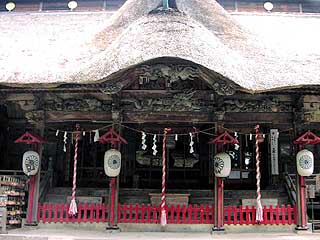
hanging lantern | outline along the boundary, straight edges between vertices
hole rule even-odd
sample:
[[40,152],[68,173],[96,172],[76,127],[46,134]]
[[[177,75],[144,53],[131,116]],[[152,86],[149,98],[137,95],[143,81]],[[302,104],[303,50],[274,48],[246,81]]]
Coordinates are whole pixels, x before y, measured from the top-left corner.
[[298,152],[296,157],[297,167],[298,174],[301,176],[309,176],[313,173],[314,167],[314,156],[312,152],[308,150],[305,149]]
[[119,175],[121,167],[121,153],[117,150],[113,149],[109,149],[111,150],[106,151],[104,157],[104,169],[107,176],[111,177],[115,177]]
[[34,151],[28,151],[23,154],[23,162],[22,164],[23,168],[23,172],[28,176],[36,175],[39,169],[40,157],[38,153]]
[[225,153],[219,153],[214,156],[214,172],[216,177],[227,177],[230,175],[231,169],[231,158],[229,154]]

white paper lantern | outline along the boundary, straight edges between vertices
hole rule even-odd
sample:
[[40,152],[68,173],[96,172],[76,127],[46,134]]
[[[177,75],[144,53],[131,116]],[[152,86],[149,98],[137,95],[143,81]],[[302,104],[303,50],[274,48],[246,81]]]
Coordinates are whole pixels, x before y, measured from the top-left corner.
[[229,154],[225,153],[219,153],[214,156],[214,172],[216,177],[227,177],[230,175],[231,169],[231,158]]
[[114,149],[109,149],[111,150],[106,151],[104,157],[104,169],[107,176],[111,177],[115,177],[119,175],[120,174],[121,164],[121,153],[118,151]]
[[298,174],[301,176],[309,176],[313,173],[314,167],[314,156],[312,152],[308,150],[305,149],[298,152],[296,157],[297,167]]
[[28,176],[36,175],[39,169],[40,159],[40,157],[38,153],[34,151],[28,151],[23,154],[23,162],[22,164],[23,168],[23,172]]

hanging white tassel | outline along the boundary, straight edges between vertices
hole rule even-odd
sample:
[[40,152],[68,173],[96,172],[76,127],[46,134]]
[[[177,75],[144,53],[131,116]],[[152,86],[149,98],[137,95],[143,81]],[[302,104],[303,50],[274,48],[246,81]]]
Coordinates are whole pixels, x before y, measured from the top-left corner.
[[64,141],[63,151],[66,152],[67,136],[67,132],[64,132],[64,136],[63,143]]
[[86,134],[86,132],[84,130],[82,134],[84,137]]
[[60,135],[59,134],[59,130],[56,130],[56,136]]
[[157,150],[156,141],[157,143],[157,138],[156,134],[154,134],[153,139],[153,148],[152,146],[153,152],[154,157],[156,155],[158,151]]
[[175,141],[178,141],[178,134],[175,134]]
[[190,151],[188,152],[193,153],[194,153],[194,148],[193,147],[194,143],[193,139],[193,135],[190,131],[189,135],[190,137],[190,142],[189,147],[190,145]]
[[264,137],[262,138],[265,138],[265,134],[261,135]]
[[146,136],[145,132],[142,132],[142,147],[140,147],[144,150],[146,150],[147,147],[146,142]]
[[70,204],[69,211],[68,210],[69,215],[73,216],[77,214],[78,210],[77,212],[77,205],[75,199],[72,199]]
[[249,138],[250,141],[252,141],[252,137],[253,137],[252,133],[250,133]]
[[[235,144],[234,147],[235,150],[239,150],[240,146],[237,144]],[[235,139],[238,139],[238,133],[236,132],[234,133]]]
[[94,142],[98,142],[100,137],[99,134],[99,130],[94,130],[95,133],[94,138]]

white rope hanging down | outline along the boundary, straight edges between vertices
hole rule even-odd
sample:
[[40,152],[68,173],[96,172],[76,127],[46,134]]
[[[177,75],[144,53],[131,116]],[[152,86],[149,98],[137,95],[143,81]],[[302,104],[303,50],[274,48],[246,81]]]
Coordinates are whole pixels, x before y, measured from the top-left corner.
[[146,142],[146,133],[144,132],[142,132],[142,147],[140,147],[144,150],[146,150],[147,147]]
[[261,203],[261,199],[260,182],[261,177],[260,168],[260,161],[259,142],[259,126],[258,124],[255,128],[256,132],[256,137],[255,135],[256,141],[256,175],[257,197],[257,201],[256,218],[256,222],[258,223],[262,223],[263,221],[263,211]]
[[154,134],[153,139],[153,148],[152,146],[153,152],[154,157],[156,155],[158,151],[157,150],[157,145],[156,144],[157,140],[157,136],[158,135]]
[[193,139],[193,135],[190,131],[189,135],[190,137],[190,142],[189,147],[190,145],[190,151],[188,152],[193,153],[194,153],[194,148],[193,147],[194,143]]
[[75,143],[74,163],[74,167],[73,182],[72,195],[72,199],[70,204],[69,211],[68,210],[69,215],[73,216],[77,214],[76,194],[76,185],[77,169],[77,165],[78,147],[78,142],[80,137],[79,126],[80,125],[77,125],[77,129]]

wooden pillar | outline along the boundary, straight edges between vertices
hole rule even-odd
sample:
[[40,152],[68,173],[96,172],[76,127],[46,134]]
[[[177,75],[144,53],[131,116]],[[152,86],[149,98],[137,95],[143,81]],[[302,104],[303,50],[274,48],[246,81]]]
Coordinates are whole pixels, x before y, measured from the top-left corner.
[[[29,185],[29,195],[28,199],[27,218],[27,225],[37,225],[38,206],[39,196],[40,183],[41,171],[41,163],[43,155],[43,144],[37,144],[36,149],[35,149],[38,153],[40,157],[39,167],[39,171],[36,175],[31,177]],[[45,124],[43,118],[41,119],[37,119],[36,124],[36,128],[40,136],[43,137],[44,133]],[[43,112],[41,115],[44,116]]]

